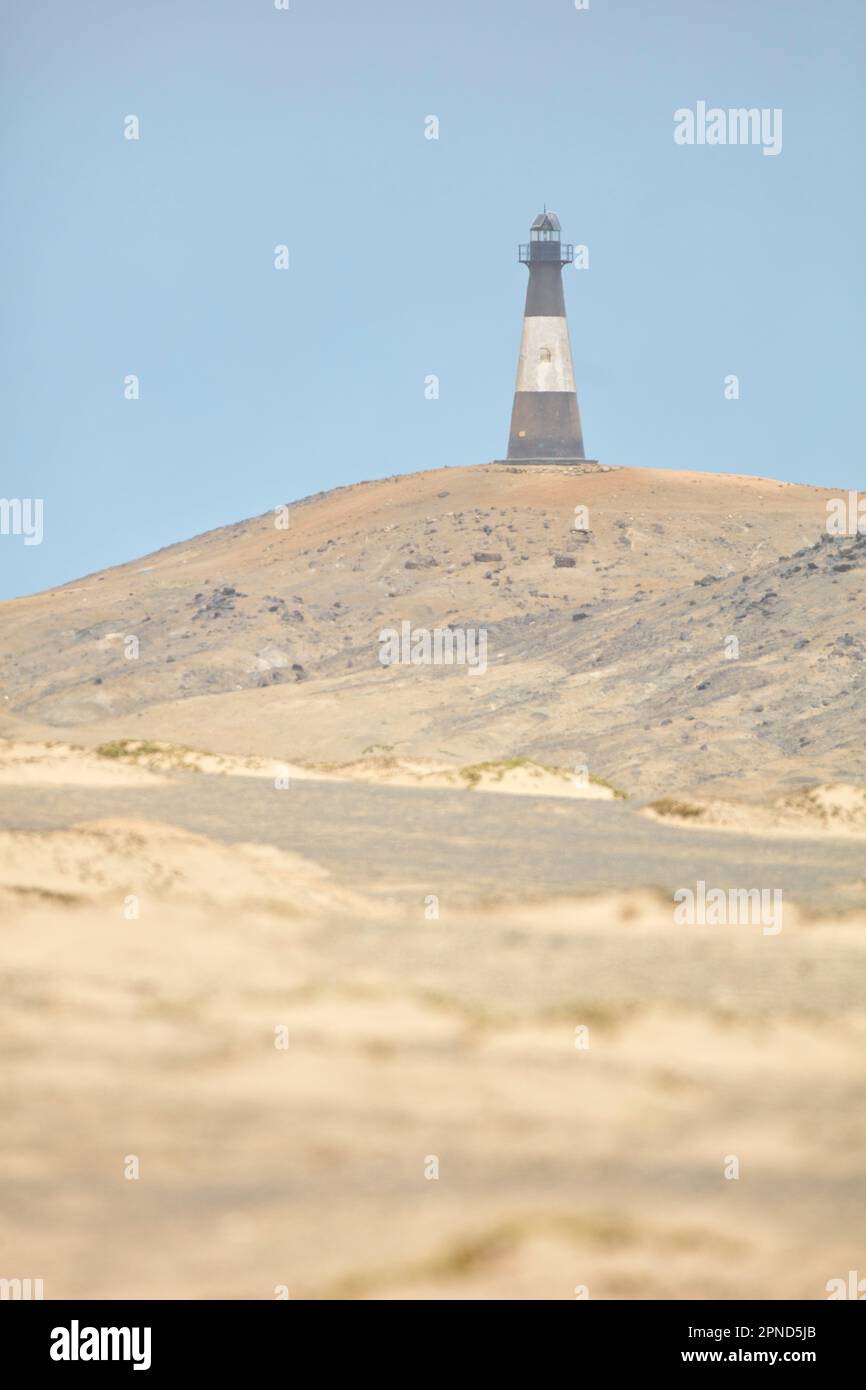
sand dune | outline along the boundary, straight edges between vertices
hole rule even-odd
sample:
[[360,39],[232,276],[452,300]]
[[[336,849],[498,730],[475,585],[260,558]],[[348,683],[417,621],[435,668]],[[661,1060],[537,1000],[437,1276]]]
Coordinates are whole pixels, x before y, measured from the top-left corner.
[[165,773],[201,773],[215,776],[252,777],[275,781],[357,781],[383,785],[454,788],[483,793],[608,800],[623,794],[584,769],[572,772],[567,769],[547,767],[524,758],[491,760],[481,764],[455,767],[436,760],[365,757],[352,762],[302,765],[253,756],[213,754],[163,741],[124,739],[100,745],[92,751],[61,743],[31,743],[0,739],[0,786],[72,786],[98,788],[144,787],[166,783]]
[[832,784],[807,788],[778,798],[768,804],[694,798],[663,798],[644,808],[643,814],[652,819],[697,829],[721,829],[763,836],[844,837],[866,837],[866,788],[847,784]]
[[131,764],[113,763],[95,753],[61,742],[23,742],[13,739],[0,739],[0,787],[27,786],[63,787],[76,786],[106,789],[154,785],[163,780],[145,769]]
[[366,914],[374,909],[362,896],[331,884],[327,871],[297,855],[259,844],[220,845],[204,836],[156,822],[118,818],[110,818],[51,833],[20,831],[0,832],[0,891],[12,896],[73,901],[110,897],[119,912],[129,895],[154,899],[190,900],[241,911],[245,906],[277,905],[279,910],[292,913],[342,910]]
[[[391,913],[334,887],[314,865],[254,846],[227,846],[161,824],[108,821],[54,833],[0,836],[3,1026],[12,1042],[0,1128],[6,1159],[4,1253],[11,1268],[38,1268],[49,1296],[270,1298],[281,1283],[297,1298],[423,1299],[572,1298],[580,1285],[594,1298],[823,1297],[826,1280],[856,1265],[862,1215],[859,1180],[866,1080],[861,996],[866,977],[866,916],[856,911],[831,923],[793,912],[781,937],[673,926],[669,902],[653,893],[481,906],[431,920],[424,911]],[[139,917],[123,916],[125,895],[141,892]],[[738,1183],[723,1177],[732,1153],[743,1163]],[[139,1180],[123,1178],[129,1155],[140,1160]]]
[[[349,763],[329,765],[328,774],[331,778],[387,785],[428,788],[457,788],[478,793],[493,793],[527,796],[610,800],[623,793],[584,770],[572,772],[567,769],[544,766],[526,758],[494,759],[473,765],[453,767],[428,759],[367,757]],[[319,770],[314,763],[309,770],[315,775]]]

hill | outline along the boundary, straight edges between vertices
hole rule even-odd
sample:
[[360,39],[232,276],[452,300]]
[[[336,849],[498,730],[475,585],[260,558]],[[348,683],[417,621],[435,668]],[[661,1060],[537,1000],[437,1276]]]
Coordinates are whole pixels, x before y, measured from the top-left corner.
[[[92,744],[123,737],[166,739],[209,750],[300,760],[352,760],[371,750],[460,764],[492,758],[528,757],[563,767],[584,766],[632,793],[651,795],[676,789],[778,787],[864,778],[862,609],[866,542],[826,536],[826,501],[839,492],[749,477],[625,469],[482,466],[405,475],[322,493],[289,506],[284,530],[271,511],[43,594],[7,602],[0,611],[0,649],[6,674],[3,713],[28,728],[74,731],[74,742]],[[463,666],[381,666],[379,633],[407,621],[416,627],[486,629],[487,671],[471,676]],[[128,638],[137,638],[139,654],[130,660]]]

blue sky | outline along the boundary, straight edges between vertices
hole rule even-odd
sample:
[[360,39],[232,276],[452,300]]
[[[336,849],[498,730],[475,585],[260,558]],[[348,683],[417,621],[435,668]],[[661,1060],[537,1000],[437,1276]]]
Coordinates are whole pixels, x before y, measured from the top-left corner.
[[[866,7],[858,0],[595,0],[582,12],[569,0],[292,0],[286,13],[267,0],[50,0],[15,6],[2,6],[2,433],[1,497],[44,497],[43,544],[0,535],[0,595],[30,593],[322,489],[397,472],[489,461],[506,449],[526,277],[515,251],[544,200],[561,215],[564,239],[589,246],[590,269],[564,273],[587,453],[613,465],[749,473],[843,488],[866,487],[860,418],[864,379],[864,70]],[[677,147],[672,113],[697,103],[783,109],[783,150],[776,158],[753,146]],[[273,269],[274,245],[289,246],[290,270]],[[124,400],[124,377],[140,376],[140,400]],[[122,138],[126,115],[140,118],[140,140]],[[740,400],[725,400],[724,377],[739,376]],[[425,400],[424,378],[439,375],[440,399]],[[424,139],[425,116],[439,117],[440,139]]]

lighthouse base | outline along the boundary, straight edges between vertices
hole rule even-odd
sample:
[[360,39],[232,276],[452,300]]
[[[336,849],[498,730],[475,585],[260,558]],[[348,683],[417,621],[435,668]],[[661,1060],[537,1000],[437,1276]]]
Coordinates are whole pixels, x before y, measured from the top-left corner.
[[597,459],[552,457],[531,457],[529,458],[516,458],[494,459],[493,463],[514,467],[535,466],[539,465],[565,467],[586,466],[591,469],[601,467]]

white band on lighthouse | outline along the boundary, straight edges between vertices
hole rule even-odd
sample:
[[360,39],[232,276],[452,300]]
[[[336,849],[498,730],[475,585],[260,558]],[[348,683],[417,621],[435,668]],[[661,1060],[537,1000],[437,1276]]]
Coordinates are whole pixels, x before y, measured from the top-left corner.
[[529,270],[515,394],[512,412],[507,461],[540,464],[586,462],[573,369],[562,280],[562,267],[573,260],[572,247],[560,241],[561,226],[557,215],[545,209],[532,223],[529,243],[520,245],[518,258]]
[[567,318],[560,316],[532,316],[524,318],[519,357],[516,391],[575,392],[575,384],[567,322]]

